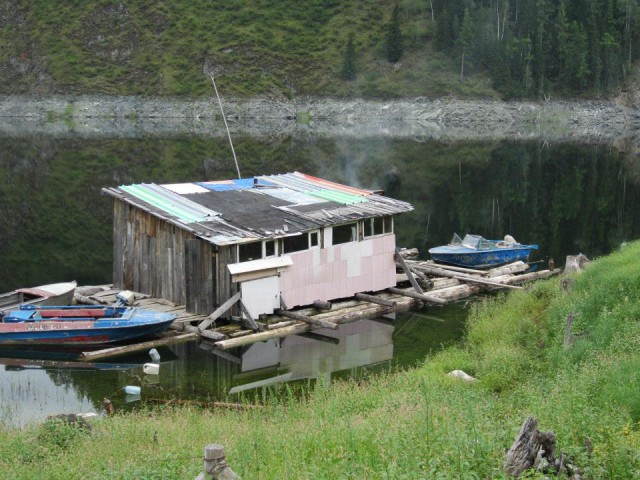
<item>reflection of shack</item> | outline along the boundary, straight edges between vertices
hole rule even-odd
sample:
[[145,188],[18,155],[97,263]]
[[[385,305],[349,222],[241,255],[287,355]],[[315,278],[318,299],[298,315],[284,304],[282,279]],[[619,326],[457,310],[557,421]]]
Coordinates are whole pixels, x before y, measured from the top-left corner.
[[241,359],[241,373],[235,376],[234,383],[238,384],[228,393],[236,393],[277,383],[302,379],[325,378],[329,383],[332,373],[343,371],[359,367],[370,366],[391,360],[393,356],[393,323],[381,320],[366,320],[342,325],[339,330],[317,330],[313,336],[292,336],[251,345],[243,353]]
[[[357,189],[296,172],[238,180],[163,185],[143,184],[104,189],[114,200],[114,257],[113,280],[115,287],[137,291],[186,305],[187,311],[199,314],[209,314],[226,303],[240,301],[244,316],[256,319],[262,314],[270,314],[283,306],[287,308],[352,296],[358,292],[376,291],[395,286],[395,236],[393,232],[393,216],[413,209],[410,204],[385,197],[373,191]],[[240,315],[241,310],[235,306],[228,314]]]

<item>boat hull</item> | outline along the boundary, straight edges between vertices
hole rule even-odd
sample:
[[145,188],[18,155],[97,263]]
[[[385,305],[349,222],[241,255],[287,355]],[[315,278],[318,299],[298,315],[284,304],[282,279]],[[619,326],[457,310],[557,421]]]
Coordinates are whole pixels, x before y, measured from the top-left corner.
[[503,248],[488,250],[475,250],[462,247],[438,247],[428,250],[434,262],[462,267],[480,269],[487,269],[518,261],[527,262],[534,246],[523,246],[515,248]]
[[135,308],[113,307],[59,307],[52,309],[48,307],[25,308],[10,312],[0,324],[0,345],[43,346],[47,345],[58,346],[100,345],[126,341],[157,334],[167,329],[175,319],[176,315]]

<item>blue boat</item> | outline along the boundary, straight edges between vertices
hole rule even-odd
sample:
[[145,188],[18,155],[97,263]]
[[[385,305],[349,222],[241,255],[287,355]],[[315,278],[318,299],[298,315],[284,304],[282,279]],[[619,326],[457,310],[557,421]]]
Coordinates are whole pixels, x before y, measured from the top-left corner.
[[448,245],[431,248],[429,252],[434,262],[461,267],[476,269],[486,269],[496,267],[517,261],[528,262],[531,251],[537,249],[538,245],[526,245],[518,243],[511,236],[507,235],[504,240],[488,240],[478,235],[466,234],[463,240],[455,233],[452,240]]
[[133,307],[115,306],[44,306],[24,305],[18,310],[11,311],[5,315],[0,324],[0,345],[52,345],[63,346],[98,345],[124,341],[161,333],[169,327],[176,317],[172,314]]

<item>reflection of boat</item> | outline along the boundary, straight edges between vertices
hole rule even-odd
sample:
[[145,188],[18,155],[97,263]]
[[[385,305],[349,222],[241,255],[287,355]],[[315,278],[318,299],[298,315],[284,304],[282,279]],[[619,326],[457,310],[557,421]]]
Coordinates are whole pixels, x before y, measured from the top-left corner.
[[29,288],[21,288],[8,293],[0,294],[0,317],[12,310],[19,308],[20,304],[40,305],[45,303],[52,306],[69,305],[73,297],[75,289],[77,285],[75,281],[68,282],[52,284]]
[[452,241],[447,245],[432,248],[428,251],[435,262],[470,268],[482,269],[490,268],[517,261],[528,261],[531,250],[537,249],[538,245],[524,245],[517,242],[507,234],[504,240],[488,240],[478,235],[466,234],[463,240],[455,233]]
[[[47,346],[28,348],[20,347],[4,346],[0,352],[0,365],[4,365],[6,371],[17,371],[37,369],[48,370],[52,369],[59,370],[118,370],[136,368],[140,368],[149,361],[149,355],[145,352],[135,352],[120,356],[112,361],[90,362],[79,361],[79,356],[85,348],[79,349],[64,347],[47,347]],[[175,361],[178,357],[168,348],[159,347],[161,355],[161,363]]]
[[80,306],[47,307],[27,305],[6,314],[0,326],[0,345],[87,345],[111,343],[159,333],[167,329],[176,317],[172,314],[130,307]]

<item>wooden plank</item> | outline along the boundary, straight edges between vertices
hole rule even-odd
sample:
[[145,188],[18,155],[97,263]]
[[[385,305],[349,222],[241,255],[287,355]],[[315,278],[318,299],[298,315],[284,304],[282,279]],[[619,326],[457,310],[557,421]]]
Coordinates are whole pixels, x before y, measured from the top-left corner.
[[155,347],[187,342],[197,339],[198,335],[192,332],[183,334],[166,337],[159,339],[130,345],[114,347],[90,352],[83,352],[80,356],[80,360],[87,361],[110,357],[141,350],[150,349]]
[[413,274],[408,266],[405,261],[400,254],[396,248],[394,256],[396,262],[402,269],[409,280],[415,291],[420,294],[424,294],[424,292],[414,277]]
[[237,292],[234,296],[229,299],[222,305],[204,320],[198,325],[198,328],[201,332],[207,328],[218,318],[224,313],[232,307],[241,297],[241,292]]

